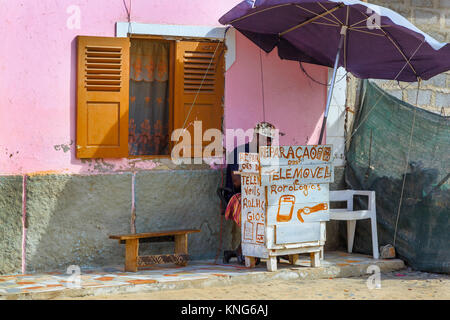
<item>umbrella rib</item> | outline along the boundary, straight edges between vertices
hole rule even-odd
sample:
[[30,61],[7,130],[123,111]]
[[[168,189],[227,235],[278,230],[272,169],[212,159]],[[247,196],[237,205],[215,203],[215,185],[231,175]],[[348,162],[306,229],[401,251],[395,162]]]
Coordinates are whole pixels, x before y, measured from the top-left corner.
[[[348,35],[346,31],[344,34],[344,66],[347,71],[347,38]],[[349,11],[350,7],[348,6],[347,5],[346,16],[346,24],[344,25],[348,26],[349,20]]]
[[363,22],[367,21],[370,17],[368,17],[351,25],[350,26],[350,27],[354,27],[354,26]]
[[313,21],[312,23],[314,24],[318,24],[327,26],[340,27],[340,25],[336,24],[332,24],[320,22]]
[[385,37],[385,35],[381,34],[379,34],[371,32],[361,30],[350,28],[348,29],[350,30],[363,33],[374,35],[382,37]]
[[[349,26],[350,27],[354,27],[356,25],[366,21],[370,19],[370,17],[359,10],[357,9],[355,10],[361,14],[361,15],[365,17],[365,18]],[[364,1],[367,2],[367,0]]]
[[344,25],[348,26],[349,18],[349,10],[350,8],[351,7],[347,6],[346,15],[346,24]]
[[[319,14],[315,12],[305,8],[297,4],[295,6],[309,13],[311,13],[315,15],[319,15]],[[337,23],[332,19],[327,18],[329,17],[324,16],[322,18],[330,22],[335,23]]]
[[[354,27],[350,26],[349,28],[356,29],[369,28],[366,26],[360,26]],[[388,27],[392,27],[392,25],[382,25],[379,27],[385,27],[383,28]]]
[[275,9],[281,7],[288,6],[292,5],[289,3],[287,4],[283,4],[267,8],[251,13],[241,17],[235,19],[230,22],[229,24],[233,24],[235,22],[242,20],[246,18],[254,15],[260,13],[270,10]]
[[301,23],[282,32],[278,34],[280,37],[284,35],[305,25],[323,17],[324,16],[331,13],[333,11],[340,9],[343,5],[344,4],[340,4],[332,9],[317,15]]
[[[425,38],[418,47],[407,61],[408,65],[409,63],[409,62],[415,55],[421,47],[425,41]],[[406,66],[406,63],[403,67],[398,73],[395,78],[396,80],[398,76],[399,76]],[[420,77],[417,78],[420,80]],[[417,77],[417,74],[416,75]]]
[[[341,25],[344,25],[344,23],[339,20],[332,12],[331,10],[330,12],[329,12],[331,16],[335,18],[337,22]],[[319,2],[316,3],[320,5],[318,6],[321,6],[324,10],[328,11],[328,9]],[[334,9],[333,11],[335,11]]]
[[[385,30],[379,25],[375,23],[377,28],[378,27],[390,41],[400,53],[416,76],[416,77],[418,76],[416,71],[400,47]],[[364,13],[358,10],[358,11],[369,19],[370,17],[368,16]],[[361,32],[361,30],[355,30],[353,31],[357,31]]]

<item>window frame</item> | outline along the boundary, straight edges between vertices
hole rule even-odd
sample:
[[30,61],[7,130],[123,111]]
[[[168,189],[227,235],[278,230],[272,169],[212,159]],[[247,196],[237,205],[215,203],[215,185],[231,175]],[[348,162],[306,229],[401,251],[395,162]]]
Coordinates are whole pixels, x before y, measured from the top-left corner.
[[[226,41],[223,40],[225,39],[215,38],[176,36],[155,35],[147,34],[141,34],[127,33],[127,37],[130,38],[130,46],[133,39],[166,41],[170,43],[170,54],[169,58],[170,60],[169,68],[170,72],[169,77],[169,134],[170,138],[174,129],[174,99],[175,77],[175,66],[176,46],[176,42],[181,41],[211,42],[222,42],[225,48],[225,54],[227,51]],[[169,139],[169,155],[132,155],[128,154],[127,159],[139,159],[143,160],[164,159],[171,159],[171,153],[175,143],[172,139]],[[226,53],[223,58],[226,65]],[[130,63],[131,61],[131,51],[130,53]],[[223,129],[223,124],[221,130]]]

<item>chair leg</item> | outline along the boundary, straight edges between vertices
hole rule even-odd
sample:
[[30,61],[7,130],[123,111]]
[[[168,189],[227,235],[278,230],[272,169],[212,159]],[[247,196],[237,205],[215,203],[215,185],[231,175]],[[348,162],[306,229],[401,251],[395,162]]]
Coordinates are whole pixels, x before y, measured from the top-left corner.
[[348,253],[352,253],[353,243],[354,243],[354,239],[356,224],[356,220],[351,220],[347,221],[347,245]]
[[379,259],[378,239],[377,232],[377,228],[376,215],[375,217],[371,217],[371,227],[372,237],[373,255],[374,259]]

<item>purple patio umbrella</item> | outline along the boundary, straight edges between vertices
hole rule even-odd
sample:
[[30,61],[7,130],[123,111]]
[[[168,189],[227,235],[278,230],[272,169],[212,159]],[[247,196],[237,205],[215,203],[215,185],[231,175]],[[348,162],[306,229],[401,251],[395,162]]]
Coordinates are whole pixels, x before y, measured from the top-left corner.
[[270,52],[277,46],[279,58],[310,63],[334,68],[319,140],[321,145],[335,81],[337,68],[341,66],[359,78],[383,79],[410,82],[425,80],[450,69],[450,44],[439,42],[417,28],[401,15],[387,8],[354,0],[244,0],[219,19],[220,23],[231,25],[266,52]]

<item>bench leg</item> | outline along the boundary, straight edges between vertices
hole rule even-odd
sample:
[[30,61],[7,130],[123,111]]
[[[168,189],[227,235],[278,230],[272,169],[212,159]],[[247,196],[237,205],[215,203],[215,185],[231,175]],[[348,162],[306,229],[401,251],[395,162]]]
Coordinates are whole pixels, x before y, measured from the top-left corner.
[[[188,254],[188,247],[187,234],[184,234],[180,235],[175,235],[175,254]],[[177,265],[185,266],[187,265],[187,261],[183,261],[185,262],[177,263]]]
[[292,254],[294,255],[289,255],[289,263],[293,265],[295,265],[298,259],[299,255],[297,254]]
[[253,257],[251,257],[245,256],[245,266],[248,268],[254,268],[256,264],[256,259]]
[[313,267],[320,267],[320,251],[316,251],[318,252],[312,252],[310,253],[311,265]]
[[352,253],[353,243],[354,243],[354,239],[356,224],[356,220],[348,220],[347,223],[347,245],[348,253]]
[[139,240],[137,239],[127,239],[126,242],[125,263],[125,271],[130,272],[136,272],[137,270],[137,263],[139,244]]
[[271,272],[273,272],[277,270],[277,257],[275,256],[270,256],[268,260],[267,261],[267,270]]

